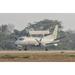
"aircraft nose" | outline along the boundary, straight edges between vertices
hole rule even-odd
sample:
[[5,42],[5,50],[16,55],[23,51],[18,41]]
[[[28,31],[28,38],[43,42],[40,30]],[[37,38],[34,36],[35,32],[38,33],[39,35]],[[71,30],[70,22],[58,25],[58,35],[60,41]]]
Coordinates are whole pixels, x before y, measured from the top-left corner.
[[16,48],[20,43],[19,41],[16,41],[15,44]]

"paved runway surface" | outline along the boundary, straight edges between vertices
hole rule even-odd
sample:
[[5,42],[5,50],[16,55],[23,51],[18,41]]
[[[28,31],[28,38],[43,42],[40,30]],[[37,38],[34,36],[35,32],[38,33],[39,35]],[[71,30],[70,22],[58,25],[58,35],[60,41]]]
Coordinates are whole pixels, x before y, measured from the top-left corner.
[[44,51],[37,51],[39,50],[35,51],[22,51],[24,50],[20,51],[16,50],[18,51],[13,50],[15,51],[10,51],[4,50],[6,51],[0,51],[0,55],[2,53],[62,53],[60,52],[69,53],[75,53],[75,50],[56,50]]
[[17,51],[19,50],[15,51],[16,50],[12,51],[11,50],[9,51],[0,51],[0,63],[2,61],[6,62],[7,61],[13,61],[17,62],[15,61],[22,62],[26,62],[30,61],[28,62],[35,61],[39,61],[39,62],[43,61],[41,62],[45,61],[49,62],[47,61],[51,62],[49,61],[53,62],[51,61],[56,62],[61,62],[65,61],[69,62],[67,61],[72,62],[74,61],[75,63],[75,51],[73,50],[57,50],[43,51],[25,51],[21,50],[23,51]]

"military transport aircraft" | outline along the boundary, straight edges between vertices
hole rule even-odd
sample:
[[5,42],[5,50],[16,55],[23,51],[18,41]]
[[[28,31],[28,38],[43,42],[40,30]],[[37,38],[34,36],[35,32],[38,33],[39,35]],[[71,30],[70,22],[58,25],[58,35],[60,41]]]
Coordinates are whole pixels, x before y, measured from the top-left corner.
[[[48,50],[47,47],[48,44],[51,44],[55,46],[58,46],[57,42],[61,41],[57,38],[58,30],[58,25],[56,25],[52,34],[48,34],[45,36],[40,37],[28,36],[19,37],[16,41],[15,43],[18,49],[22,49],[27,50],[27,46],[29,45],[40,46],[44,46],[45,50]],[[38,30],[38,32],[39,32],[39,31]],[[45,32],[45,31],[44,30],[44,32]],[[44,34],[44,33],[43,32],[43,34]]]

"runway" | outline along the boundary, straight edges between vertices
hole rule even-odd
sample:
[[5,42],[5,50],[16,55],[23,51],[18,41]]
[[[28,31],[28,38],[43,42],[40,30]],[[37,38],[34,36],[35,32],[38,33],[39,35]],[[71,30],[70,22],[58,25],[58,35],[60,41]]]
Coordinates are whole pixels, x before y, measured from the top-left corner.
[[13,51],[9,50],[11,51],[4,50],[6,51],[0,51],[0,62],[75,62],[75,51],[73,50],[57,50],[43,51],[17,51],[19,50],[15,51],[16,50]]
[[1,49],[0,54],[5,53],[75,53],[75,50],[55,50],[43,51],[37,51],[39,50],[34,51],[32,50],[33,51],[29,50],[31,51],[26,50],[28,51],[20,50],[22,51],[14,50],[8,50],[10,51],[6,50],[2,51]]

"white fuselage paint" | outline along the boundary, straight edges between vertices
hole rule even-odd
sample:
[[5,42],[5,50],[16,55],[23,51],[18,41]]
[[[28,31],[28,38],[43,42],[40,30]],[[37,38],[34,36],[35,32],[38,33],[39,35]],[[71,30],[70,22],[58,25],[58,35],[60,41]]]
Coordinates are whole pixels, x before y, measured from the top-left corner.
[[42,45],[47,45],[45,44],[49,43],[53,42],[54,39],[51,37],[47,38],[49,37],[46,37],[42,38],[43,39],[41,41],[39,40],[42,39],[38,37],[22,37],[25,39],[21,40],[18,40],[17,39],[16,44],[23,45],[35,45],[35,46],[40,44],[36,41],[36,40],[40,41],[40,42]]
[[34,39],[37,39],[39,42],[40,38],[36,37],[23,37],[24,39],[23,40],[19,40],[19,38],[15,43],[15,44],[24,45],[38,45],[38,42]]

